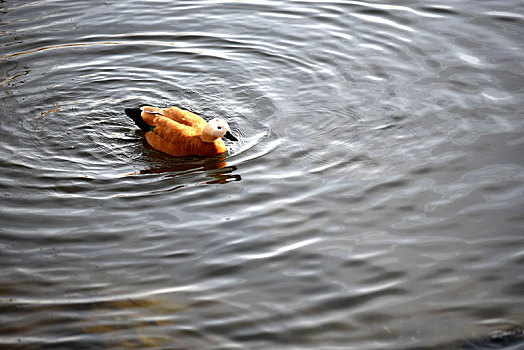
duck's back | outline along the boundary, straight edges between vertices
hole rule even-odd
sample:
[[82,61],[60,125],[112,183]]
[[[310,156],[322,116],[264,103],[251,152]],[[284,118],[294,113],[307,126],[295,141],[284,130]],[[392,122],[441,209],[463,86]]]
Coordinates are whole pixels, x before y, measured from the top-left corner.
[[177,107],[171,107],[163,110],[164,116],[177,122],[185,125],[193,127],[199,130],[203,130],[207,123],[204,119],[196,114],[186,110],[183,110]]

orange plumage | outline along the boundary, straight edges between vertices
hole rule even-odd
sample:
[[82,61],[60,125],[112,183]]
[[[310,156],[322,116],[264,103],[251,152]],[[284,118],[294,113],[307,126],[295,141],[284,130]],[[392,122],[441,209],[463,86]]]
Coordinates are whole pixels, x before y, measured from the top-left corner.
[[207,156],[212,156],[226,152],[226,147],[221,137],[225,137],[234,141],[238,140],[231,134],[229,126],[224,120],[217,118],[207,122],[199,116],[191,112],[175,107],[164,109],[152,107],[143,107],[140,109],[125,109],[126,114],[134,120],[137,125],[141,128],[148,143],[154,148],[162,152],[175,156],[186,156],[190,155]]

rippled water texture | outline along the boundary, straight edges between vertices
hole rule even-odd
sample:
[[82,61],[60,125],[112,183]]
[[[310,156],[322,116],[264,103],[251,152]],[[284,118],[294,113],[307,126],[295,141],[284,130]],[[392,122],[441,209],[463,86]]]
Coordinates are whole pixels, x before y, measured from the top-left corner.
[[[524,7],[521,0],[463,1],[220,1],[0,1],[0,349],[474,349],[488,346],[523,347],[524,305]],[[228,154],[210,159],[168,157],[150,148],[123,109],[145,104],[184,107],[209,118],[220,116],[228,120],[240,143],[228,142]]]

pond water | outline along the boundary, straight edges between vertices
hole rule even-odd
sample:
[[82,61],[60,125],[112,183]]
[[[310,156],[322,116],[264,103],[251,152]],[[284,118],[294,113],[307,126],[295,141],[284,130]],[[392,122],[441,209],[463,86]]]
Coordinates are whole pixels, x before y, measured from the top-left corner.
[[[19,349],[468,349],[496,346],[517,348],[524,345],[524,39],[524,7],[521,0],[463,1],[230,1],[214,0],[192,1],[3,1],[0,5],[0,348]],[[220,116],[228,121],[240,142],[228,144],[227,155],[210,159],[169,157],[150,148],[123,108],[143,105],[181,106],[209,118]]]

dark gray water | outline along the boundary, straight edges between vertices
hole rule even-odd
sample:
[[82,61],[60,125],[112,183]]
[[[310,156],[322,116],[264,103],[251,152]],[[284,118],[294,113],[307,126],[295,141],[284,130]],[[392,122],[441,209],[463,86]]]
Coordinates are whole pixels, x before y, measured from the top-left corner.
[[[169,1],[0,1],[0,349],[469,349],[486,346],[518,347],[523,345],[524,305],[524,8],[521,0],[463,1]],[[144,104],[185,107],[208,118],[219,116],[227,119],[241,142],[229,143],[227,156],[207,159],[169,157],[150,149],[123,109]]]

